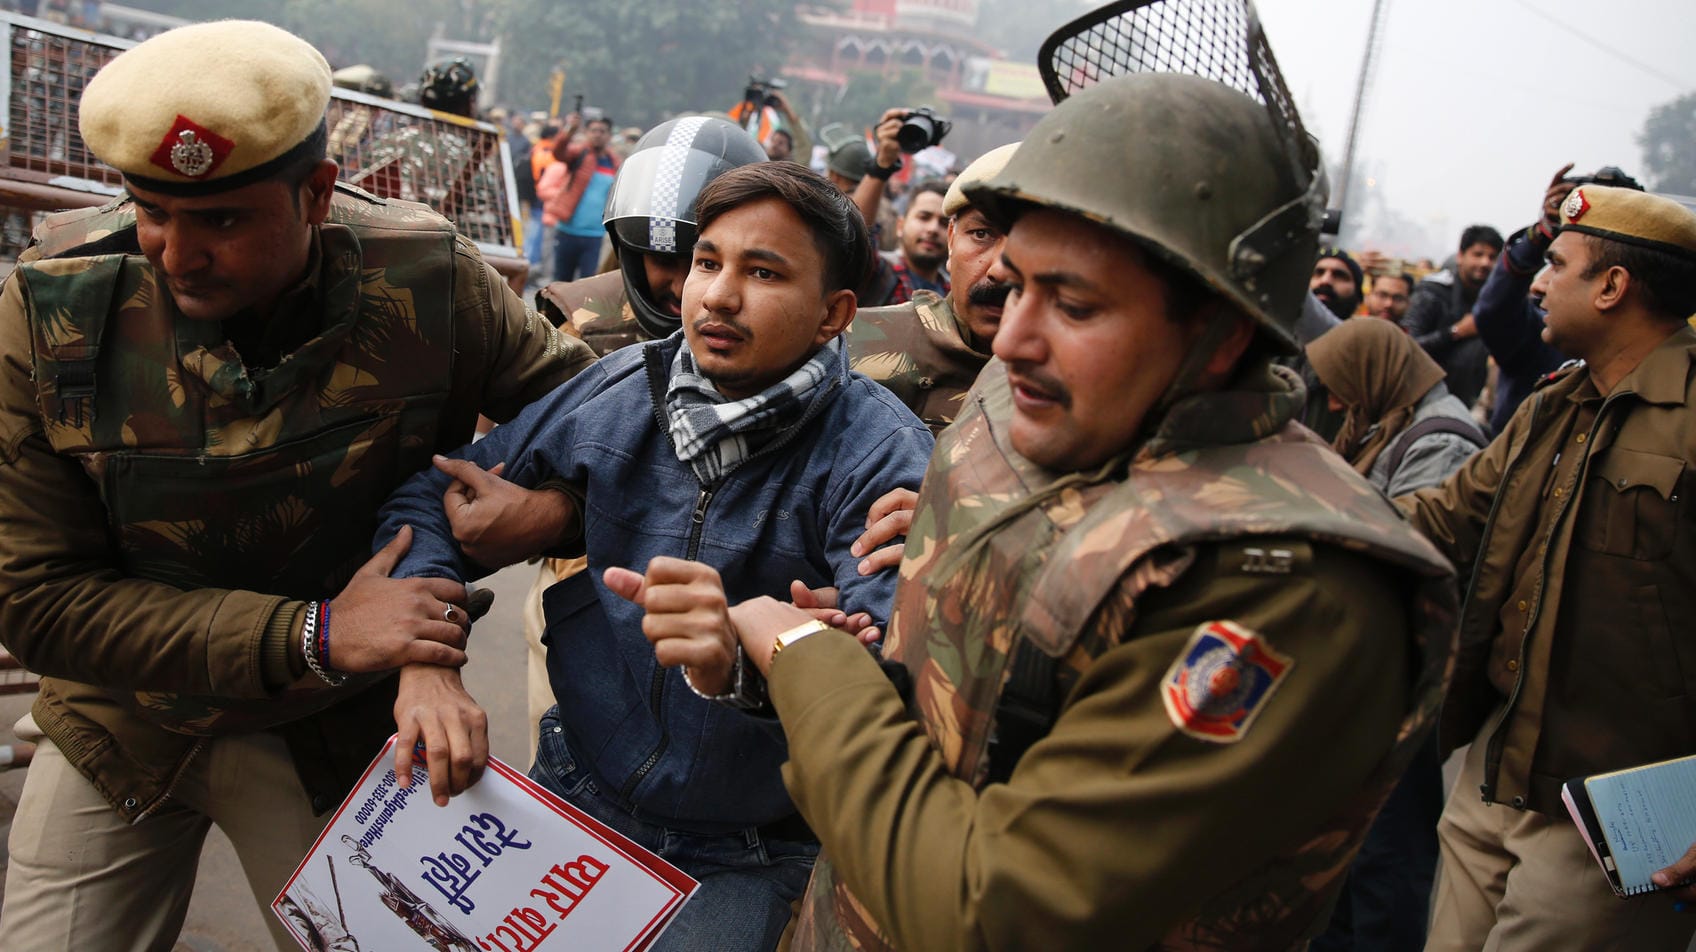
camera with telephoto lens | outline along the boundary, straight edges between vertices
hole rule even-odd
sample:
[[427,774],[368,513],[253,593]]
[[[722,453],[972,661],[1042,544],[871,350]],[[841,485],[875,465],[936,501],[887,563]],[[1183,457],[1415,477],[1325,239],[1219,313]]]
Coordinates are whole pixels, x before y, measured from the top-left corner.
[[755,76],[750,76],[744,94],[744,101],[762,108],[768,107],[780,108],[780,101],[777,96],[787,85],[783,79],[761,79]]
[[926,106],[910,111],[906,116],[896,136],[898,146],[901,152],[909,154],[916,153],[928,147],[940,144],[952,127],[951,122],[942,118],[930,107]]
[[1624,188],[1640,191],[1644,190],[1641,183],[1618,167],[1609,165],[1601,168],[1591,175],[1567,175],[1562,180],[1574,186],[1590,184]]

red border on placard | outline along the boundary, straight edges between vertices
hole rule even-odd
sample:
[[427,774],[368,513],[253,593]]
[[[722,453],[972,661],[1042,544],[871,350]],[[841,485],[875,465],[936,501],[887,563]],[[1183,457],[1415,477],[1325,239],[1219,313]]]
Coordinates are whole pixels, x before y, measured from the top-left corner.
[[[673,897],[644,927],[632,944],[626,946],[624,952],[637,952],[648,947],[657,936],[656,927],[683,901],[693,894],[700,883],[638,844],[641,855],[634,855],[609,837],[627,838],[491,755],[488,762],[489,769],[516,783],[523,791],[642,869],[672,892]],[[271,914],[279,919],[295,938],[304,945],[304,940],[286,917],[276,915],[276,905],[288,893],[334,825],[350,803],[345,798],[271,903]],[[390,762],[397,735],[392,736],[353,786],[354,791],[359,789],[379,766]],[[660,869],[653,865],[656,860],[661,864]]]

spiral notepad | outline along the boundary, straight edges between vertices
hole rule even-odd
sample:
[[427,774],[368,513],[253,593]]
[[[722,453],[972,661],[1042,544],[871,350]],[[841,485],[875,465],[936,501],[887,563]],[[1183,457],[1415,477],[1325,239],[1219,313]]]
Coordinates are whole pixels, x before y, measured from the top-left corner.
[[1657,890],[1649,876],[1679,859],[1696,840],[1696,755],[1574,780],[1563,785],[1562,799],[1617,895],[1633,896]]

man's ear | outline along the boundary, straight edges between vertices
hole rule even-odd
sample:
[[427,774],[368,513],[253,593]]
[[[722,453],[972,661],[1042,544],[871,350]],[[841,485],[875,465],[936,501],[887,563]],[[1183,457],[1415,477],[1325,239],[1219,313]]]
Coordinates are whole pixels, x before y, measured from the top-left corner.
[[[1208,359],[1203,372],[1207,380],[1223,380],[1229,376],[1253,340],[1256,328],[1252,320],[1239,312],[1234,312],[1235,323],[1221,341]],[[1225,307],[1222,300],[1215,298],[1202,306],[1216,310]],[[1208,314],[1202,319],[1208,321],[1221,319],[1213,314]]]
[[1620,307],[1630,290],[1632,281],[1630,273],[1622,267],[1616,265],[1607,269],[1602,281],[1597,287],[1593,300],[1593,306],[1597,311],[1604,312]]
[[852,321],[857,311],[857,299],[855,293],[848,289],[842,289],[829,294],[825,299],[826,315],[820,325],[814,341],[814,345],[823,345],[843,333]]
[[334,192],[334,188],[340,168],[333,160],[325,159],[317,164],[303,184],[303,207],[307,215],[308,223],[314,226],[322,225],[327,218]]

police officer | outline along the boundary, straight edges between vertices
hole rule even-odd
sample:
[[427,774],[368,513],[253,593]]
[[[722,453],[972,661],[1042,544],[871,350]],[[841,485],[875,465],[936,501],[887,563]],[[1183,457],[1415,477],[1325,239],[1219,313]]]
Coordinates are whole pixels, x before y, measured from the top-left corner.
[[1008,288],[999,265],[1005,233],[969,201],[963,189],[998,174],[1017,146],[1013,144],[994,149],[973,161],[949,187],[943,199],[942,214],[947,218],[948,268],[954,282],[946,297],[920,291],[909,303],[859,310],[847,336],[852,366],[891,390],[937,433],[953,421],[970,386],[989,358],[990,345],[1000,320]]
[[[503,420],[569,378],[593,356],[528,311],[450,223],[424,206],[383,201],[336,184],[337,166],[324,158],[330,71],[321,54],[297,37],[265,23],[226,20],[165,32],[116,57],[90,81],[80,103],[81,134],[94,155],[123,173],[128,195],[110,205],[50,217],[0,295],[0,639],[43,680],[38,702],[16,730],[40,744],[12,825],[0,948],[169,948],[186,913],[201,842],[213,822],[231,837],[257,901],[266,906],[393,727],[394,669],[418,683],[457,683],[468,610],[461,585],[386,578],[405,541],[368,560],[377,507],[399,482],[469,436],[479,410]],[[266,914],[278,943],[294,941]]]
[[1397,500],[1420,529],[1459,564],[1472,564],[1453,689],[1444,706],[1440,740],[1445,751],[1471,745],[1438,829],[1442,860],[1428,949],[1527,948],[1684,949],[1696,927],[1666,896],[1616,900],[1563,807],[1559,785],[1571,779],[1696,753],[1696,666],[1686,621],[1696,610],[1696,534],[1690,497],[1696,486],[1695,376],[1696,334],[1685,321],[1696,309],[1696,215],[1669,199],[1627,189],[1585,184],[1571,191],[1560,208],[1560,226],[1530,291],[1546,308],[1544,341],[1584,362],[1556,373],[1522,403],[1498,438],[1443,484]]
[[1455,604],[1451,570],[1369,486],[1295,421],[1300,385],[1269,359],[1296,346],[1291,331],[1314,254],[1324,194],[1317,156],[1249,96],[1203,78],[1151,73],[1108,80],[1070,98],[1041,120],[1001,173],[965,192],[1008,232],[1003,258],[1013,289],[975,398],[939,439],[910,533],[885,651],[912,684],[910,705],[856,640],[770,598],[730,609],[742,653],[762,669],[789,741],[788,788],[825,848],[802,910],[796,949],[1145,948],[1155,946],[1289,949],[1313,933],[1375,808],[1427,727],[1441,693]]

